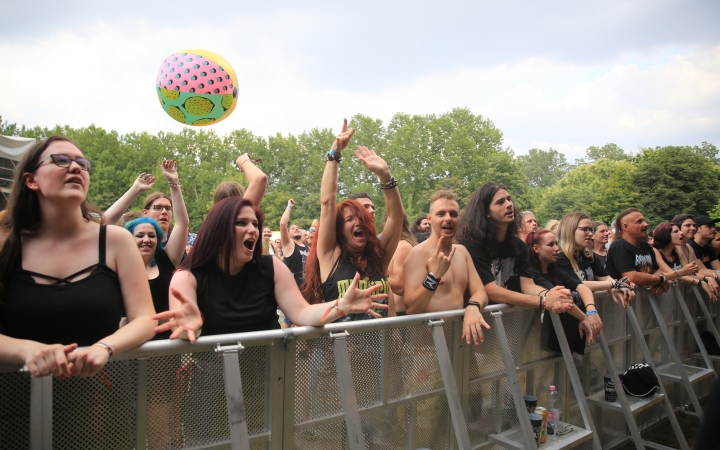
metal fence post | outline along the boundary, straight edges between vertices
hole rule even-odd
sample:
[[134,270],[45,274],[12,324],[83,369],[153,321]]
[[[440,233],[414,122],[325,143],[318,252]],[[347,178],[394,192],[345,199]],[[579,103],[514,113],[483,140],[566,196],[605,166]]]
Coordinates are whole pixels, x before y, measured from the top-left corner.
[[146,448],[147,434],[147,406],[148,370],[148,357],[145,356],[138,358],[138,366],[137,381],[138,385],[137,389],[136,412],[137,416],[136,421],[136,434],[135,436],[136,448]]
[[222,346],[218,344],[214,351],[221,353],[223,358],[223,374],[226,398],[226,402],[230,433],[232,450],[249,450],[250,448],[245,408],[242,389],[241,375],[239,364],[239,351],[245,349],[239,341],[236,345]]
[[52,450],[53,446],[53,405],[52,390],[53,376],[46,376],[41,378],[31,377],[30,434],[30,448],[33,450]]
[[346,331],[339,333],[330,333],[330,336],[333,341],[333,348],[339,385],[345,418],[347,431],[348,447],[351,450],[365,450],[365,444],[355,389],[350,364],[346,338],[350,334]]

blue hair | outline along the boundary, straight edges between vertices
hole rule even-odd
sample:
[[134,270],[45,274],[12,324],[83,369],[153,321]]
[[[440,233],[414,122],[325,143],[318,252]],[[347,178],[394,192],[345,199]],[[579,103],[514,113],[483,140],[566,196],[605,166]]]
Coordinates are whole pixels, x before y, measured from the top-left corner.
[[[164,249],[162,242],[164,237],[164,233],[157,222],[153,219],[148,217],[139,217],[141,218],[134,219],[126,223],[124,226],[130,233],[134,235],[134,231],[137,226],[141,224],[148,224],[152,225],[155,230],[157,238],[158,243],[156,248],[156,252]],[[156,261],[154,257],[150,264],[155,267]]]

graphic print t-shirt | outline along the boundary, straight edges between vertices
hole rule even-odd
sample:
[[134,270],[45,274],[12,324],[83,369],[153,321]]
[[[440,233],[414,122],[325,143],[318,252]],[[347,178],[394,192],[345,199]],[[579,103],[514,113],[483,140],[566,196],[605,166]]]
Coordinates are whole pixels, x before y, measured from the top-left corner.
[[710,269],[712,262],[718,259],[713,249],[709,243],[701,247],[694,239],[687,241],[693,249],[697,258],[704,264],[706,268]]
[[602,262],[595,257],[590,258],[581,253],[580,255],[576,257],[576,263],[578,266],[579,271],[574,271],[571,262],[564,253],[559,253],[556,265],[558,269],[575,275],[582,281],[594,281],[598,277],[606,277],[608,274]]
[[609,275],[614,279],[622,278],[622,273],[626,272],[635,271],[651,274],[658,270],[658,266],[655,258],[655,254],[651,246],[645,242],[641,242],[639,247],[636,247],[620,237],[612,243],[608,251],[606,269]]
[[521,292],[520,277],[532,278],[530,271],[531,266],[527,247],[519,238],[513,237],[501,243],[495,242],[491,247],[485,247],[473,242],[459,242],[466,247],[472,258],[476,269],[484,285],[494,282],[499,286],[517,292]]
[[[359,267],[352,264],[346,256],[342,255],[335,264],[331,272],[326,281],[322,285],[325,302],[331,302],[343,297],[352,283],[354,277],[357,272],[361,272],[361,277],[356,288],[363,290],[379,284],[383,287],[372,294],[390,294],[390,289],[387,280],[383,277],[381,273],[376,273],[370,276],[362,276],[362,272]],[[368,313],[358,314],[352,313],[335,321],[336,322],[342,322],[372,319]],[[387,310],[381,310],[373,310],[378,313],[383,317],[387,317]],[[387,303],[387,299],[383,300],[377,300],[378,303]]]

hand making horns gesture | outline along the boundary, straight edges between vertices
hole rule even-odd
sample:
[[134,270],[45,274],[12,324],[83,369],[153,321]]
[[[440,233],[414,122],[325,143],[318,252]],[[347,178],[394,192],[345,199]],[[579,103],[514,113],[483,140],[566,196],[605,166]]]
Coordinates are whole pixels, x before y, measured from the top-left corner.
[[331,149],[336,152],[339,153],[346,148],[349,142],[355,131],[356,130],[352,128],[348,130],[347,125],[347,119],[343,119],[343,124],[341,132],[337,136],[336,140],[332,143]]
[[428,259],[427,264],[428,272],[431,272],[437,278],[442,278],[450,267],[451,261],[454,255],[456,248],[454,244],[448,256],[445,256],[441,249],[443,243],[444,237],[442,236],[438,239],[438,243],[432,256]]

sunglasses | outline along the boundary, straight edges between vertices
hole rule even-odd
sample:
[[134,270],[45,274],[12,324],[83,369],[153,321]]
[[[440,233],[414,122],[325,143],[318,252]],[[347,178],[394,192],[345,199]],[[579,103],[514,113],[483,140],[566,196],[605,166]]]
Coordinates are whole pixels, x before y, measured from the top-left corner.
[[39,162],[35,167],[33,171],[40,167],[43,163],[49,159],[51,159],[56,166],[64,168],[69,168],[72,162],[74,162],[84,171],[88,171],[91,169],[92,165],[91,161],[82,157],[76,158],[74,159],[67,155],[61,154],[51,154],[51,155]]

